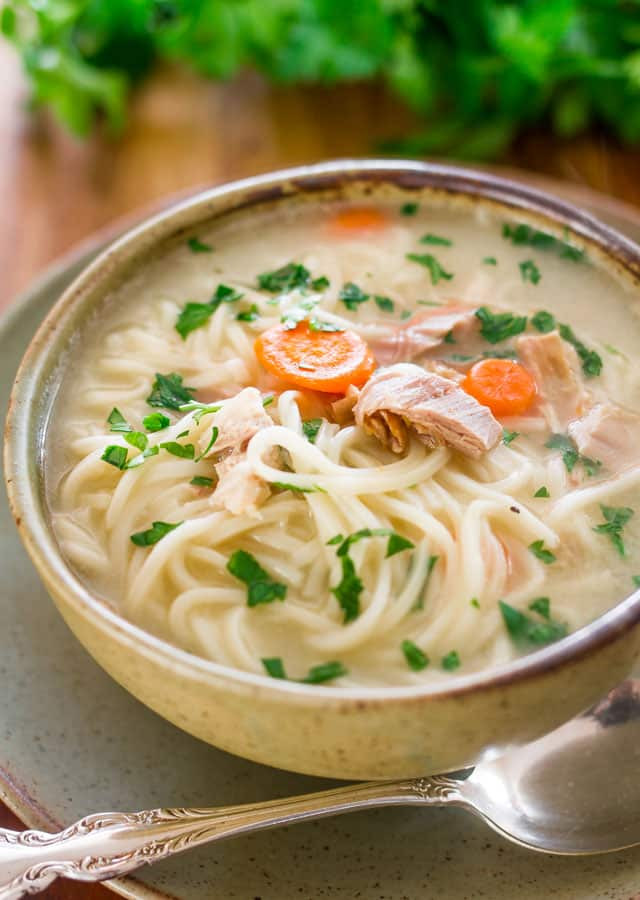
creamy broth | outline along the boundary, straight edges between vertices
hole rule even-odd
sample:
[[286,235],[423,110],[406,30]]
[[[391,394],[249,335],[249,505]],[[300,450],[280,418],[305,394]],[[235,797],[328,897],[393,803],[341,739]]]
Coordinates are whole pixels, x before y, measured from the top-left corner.
[[[531,322],[536,313],[548,310],[582,344],[582,419],[605,403],[625,408],[632,432],[640,405],[640,368],[633,359],[640,340],[637,299],[615,277],[561,242],[542,247],[531,232],[503,235],[503,217],[424,204],[411,214],[402,213],[403,199],[377,203],[381,221],[358,227],[358,211],[341,227],[335,219],[350,208],[307,201],[229,216],[159,250],[112,292],[87,328],[76,339],[48,429],[46,481],[53,524],[63,554],[92,589],[131,621],[195,654],[246,671],[334,685],[402,685],[442,679],[505,662],[581,627],[631,593],[640,564],[640,494],[640,472],[633,460],[607,466],[579,451],[574,440],[549,425],[542,384],[530,408],[518,415],[496,415],[502,439],[475,459],[452,446],[426,447],[409,426],[407,448],[395,453],[334,404],[341,394],[292,387],[260,365],[254,346],[257,337],[279,325],[314,320],[322,327],[354,331],[372,348],[443,304],[469,308],[475,336],[467,342],[450,333],[429,353],[462,379],[482,356],[520,356],[518,340],[546,335]],[[230,445],[238,393],[256,387],[264,420],[243,447]],[[497,343],[487,341],[474,318],[478,309],[529,317],[525,330]],[[185,397],[215,409],[176,409],[148,404],[157,374],[181,376]],[[259,286],[259,275],[298,263],[310,273],[306,284],[280,292]],[[235,499],[221,505],[223,475],[237,462]],[[228,287],[208,311],[184,306],[209,303],[221,284]],[[423,366],[423,358],[398,361]]]

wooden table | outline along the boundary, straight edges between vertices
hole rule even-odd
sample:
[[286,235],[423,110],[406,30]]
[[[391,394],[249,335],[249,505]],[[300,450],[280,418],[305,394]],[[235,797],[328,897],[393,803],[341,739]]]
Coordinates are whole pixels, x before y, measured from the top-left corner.
[[[46,115],[35,118],[24,110],[26,92],[17,60],[9,47],[0,43],[0,273],[0,308],[7,305],[49,261],[105,225],[161,202],[170,195],[276,168],[343,156],[373,156],[379,140],[406,132],[412,125],[412,116],[379,87],[351,86],[337,90],[314,88],[272,88],[251,72],[228,84],[210,84],[180,70],[161,70],[133,99],[128,130],[118,142],[97,135],[83,143],[62,132]],[[597,135],[563,144],[541,133],[522,138],[504,161],[515,166],[577,182],[640,205],[640,151],[621,148]],[[107,900],[115,895],[103,888],[60,882],[41,895],[51,900]],[[0,804],[0,826],[20,827],[18,820]]]

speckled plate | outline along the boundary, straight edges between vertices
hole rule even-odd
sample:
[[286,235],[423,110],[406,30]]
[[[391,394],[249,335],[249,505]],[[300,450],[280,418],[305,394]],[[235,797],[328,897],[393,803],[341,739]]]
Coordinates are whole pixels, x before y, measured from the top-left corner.
[[[132,698],[93,662],[61,621],[20,544],[3,495],[0,499],[0,559],[3,567],[0,600],[0,795],[28,825],[52,830],[92,811],[133,810],[158,806],[200,806],[249,802],[324,788],[327,782],[262,767],[223,753],[180,732]],[[534,854],[511,845],[459,810],[385,809],[253,835],[190,852],[141,871],[139,876],[109,883],[118,894],[138,900],[309,900],[323,897],[374,900],[472,900],[535,900],[548,895],[558,900],[635,900],[640,898],[640,849],[603,857],[565,859]],[[49,270],[13,307],[0,328],[0,391],[4,406],[18,362],[38,323],[65,286],[102,245],[97,240]],[[580,188],[529,178],[540,186],[584,206],[640,242],[640,213]]]

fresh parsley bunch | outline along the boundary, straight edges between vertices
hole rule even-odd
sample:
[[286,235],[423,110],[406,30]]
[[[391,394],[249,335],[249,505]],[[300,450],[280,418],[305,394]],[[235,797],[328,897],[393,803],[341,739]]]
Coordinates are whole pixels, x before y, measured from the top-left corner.
[[300,83],[381,79],[425,119],[424,131],[395,142],[392,149],[479,158],[497,155],[521,129],[541,122],[561,136],[572,136],[594,125],[605,126],[623,141],[640,140],[640,3],[636,0],[614,3],[609,0],[449,0],[445,4],[427,0],[107,0],[4,0],[0,22],[3,32],[20,50],[35,104],[49,106],[74,133],[87,134],[97,113],[104,114],[114,130],[123,126],[128,91],[158,60],[169,59],[186,63],[208,78],[228,78],[243,66],[254,66],[275,82]]

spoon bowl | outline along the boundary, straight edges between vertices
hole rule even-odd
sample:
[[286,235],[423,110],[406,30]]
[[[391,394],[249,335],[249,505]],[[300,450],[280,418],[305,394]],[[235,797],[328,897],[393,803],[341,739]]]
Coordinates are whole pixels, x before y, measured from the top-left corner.
[[601,703],[540,739],[466,772],[451,776],[435,776],[402,781],[362,783],[298,797],[215,809],[158,809],[132,813],[107,812],[90,815],[57,834],[35,831],[16,832],[0,828],[0,900],[13,900],[44,889],[58,876],[84,881],[98,881],[122,875],[149,863],[206,843],[255,831],[370,808],[389,806],[457,806],[474,813],[505,838],[528,849],[563,855],[586,855],[621,850],[640,843],[640,680],[627,680],[609,694]]

